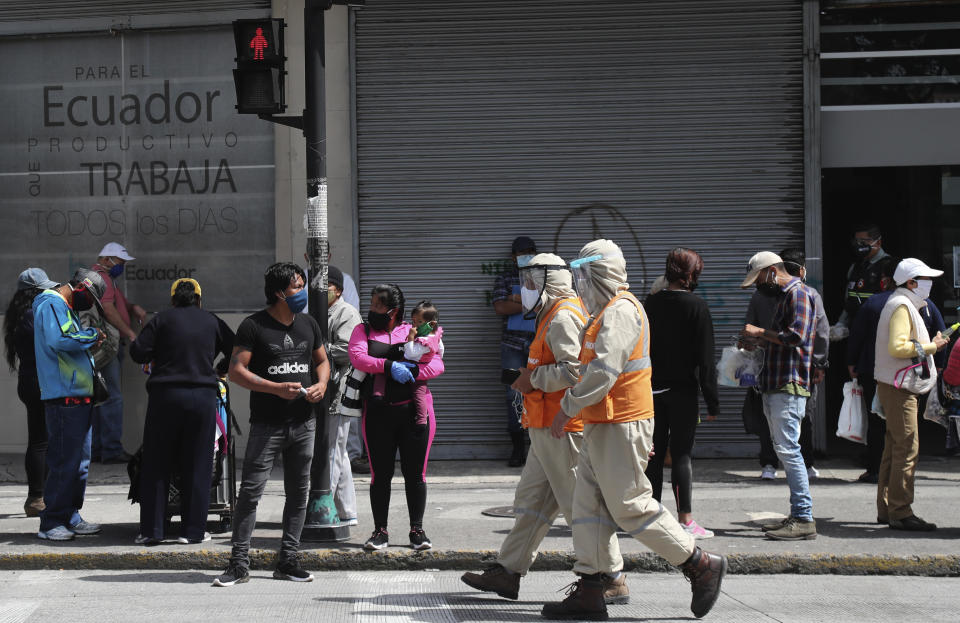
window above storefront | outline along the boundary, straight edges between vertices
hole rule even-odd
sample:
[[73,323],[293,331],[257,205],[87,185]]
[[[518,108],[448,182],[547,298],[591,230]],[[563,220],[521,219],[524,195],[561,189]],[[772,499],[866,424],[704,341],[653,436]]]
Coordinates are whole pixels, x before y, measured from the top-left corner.
[[907,6],[888,6],[873,2],[867,6],[833,5],[821,11],[821,101],[823,107],[844,106],[916,106],[921,107],[960,106],[960,4],[927,4],[913,3]]

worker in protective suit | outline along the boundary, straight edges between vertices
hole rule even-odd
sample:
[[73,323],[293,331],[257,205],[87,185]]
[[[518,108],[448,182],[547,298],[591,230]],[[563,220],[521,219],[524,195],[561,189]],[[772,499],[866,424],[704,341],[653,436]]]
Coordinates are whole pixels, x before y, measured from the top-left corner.
[[[480,574],[465,573],[461,580],[471,587],[517,600],[521,575],[525,575],[536,558],[538,548],[560,511],[570,524],[578,458],[583,426],[579,418],[569,419],[558,438],[552,437],[550,428],[565,390],[576,383],[579,376],[580,336],[588,317],[572,286],[571,273],[562,258],[548,253],[541,253],[519,268],[522,307],[530,318],[536,317],[536,333],[530,347],[527,365],[512,386],[524,395],[523,427],[528,429],[531,445],[514,498],[515,524],[502,545],[496,563]],[[628,603],[629,595],[622,569],[622,560],[615,537],[601,563],[604,598],[607,603]]]
[[648,323],[643,307],[628,288],[625,260],[619,246],[603,238],[586,244],[571,265],[577,292],[592,318],[582,337],[580,380],[566,392],[551,427],[552,435],[561,437],[572,416],[579,414],[584,426],[573,505],[573,542],[577,561],[573,569],[580,577],[565,601],[545,604],[542,615],[549,619],[607,620],[602,576],[618,526],[672,564],[679,566],[690,581],[693,593],[691,609],[697,618],[707,614],[720,594],[721,581],[727,569],[726,557],[702,551],[674,517],[653,498],[651,486],[644,473],[652,446],[654,422]]

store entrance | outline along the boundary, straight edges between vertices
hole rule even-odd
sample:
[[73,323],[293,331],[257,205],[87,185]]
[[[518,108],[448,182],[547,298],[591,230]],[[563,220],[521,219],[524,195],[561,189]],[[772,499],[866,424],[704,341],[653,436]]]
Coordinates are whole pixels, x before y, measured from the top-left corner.
[[[954,248],[960,248],[960,167],[938,166],[872,167],[823,169],[822,174],[823,296],[829,321],[834,324],[842,310],[846,271],[854,259],[850,243],[854,227],[863,223],[875,223],[882,230],[883,249],[896,258],[917,257],[932,267],[945,270],[945,276],[935,281],[931,297],[948,324],[957,321],[958,291],[955,286],[956,272]],[[827,379],[827,400],[828,452],[830,456],[859,454],[862,447],[834,437],[841,401],[842,384],[848,380],[845,357],[846,341],[831,343],[830,368]],[[921,453],[940,455],[945,453],[945,429],[923,420],[920,426]]]

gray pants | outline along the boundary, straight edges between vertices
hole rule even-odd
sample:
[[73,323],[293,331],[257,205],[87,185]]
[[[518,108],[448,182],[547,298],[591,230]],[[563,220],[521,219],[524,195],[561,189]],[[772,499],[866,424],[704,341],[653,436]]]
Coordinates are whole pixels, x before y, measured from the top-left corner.
[[283,461],[285,501],[282,522],[283,530],[279,555],[279,563],[295,559],[298,551],[301,533],[305,520],[316,427],[316,420],[312,417],[306,421],[276,425],[252,422],[243,463],[242,478],[235,511],[231,561],[245,567],[249,567],[249,547],[256,520],[256,510],[277,456],[282,455]]
[[360,425],[361,417],[350,417],[349,433],[347,439],[346,449],[350,460],[354,460],[360,457],[363,453]]
[[328,458],[330,465],[330,488],[334,495],[334,500],[340,521],[344,522],[357,519],[357,507],[355,490],[347,447],[347,443],[351,422],[360,418],[344,416],[338,413],[329,413],[326,418],[328,446]]

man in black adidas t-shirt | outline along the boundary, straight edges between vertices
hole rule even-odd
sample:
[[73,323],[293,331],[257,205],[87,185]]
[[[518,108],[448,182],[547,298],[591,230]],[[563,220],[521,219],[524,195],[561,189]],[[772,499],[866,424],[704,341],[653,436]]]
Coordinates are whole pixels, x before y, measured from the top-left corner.
[[293,263],[279,263],[269,267],[264,276],[268,307],[244,319],[238,330],[229,373],[231,381],[250,390],[251,425],[243,465],[242,480],[235,510],[231,558],[225,573],[214,580],[214,586],[228,586],[249,581],[249,547],[256,520],[256,509],[277,455],[283,456],[285,501],[281,544],[275,578],[297,581],[311,581],[314,577],[300,568],[297,559],[300,537],[305,518],[316,427],[313,404],[322,400],[330,374],[330,368],[322,341],[321,331],[315,320],[302,312],[306,305],[307,294],[304,271]]

